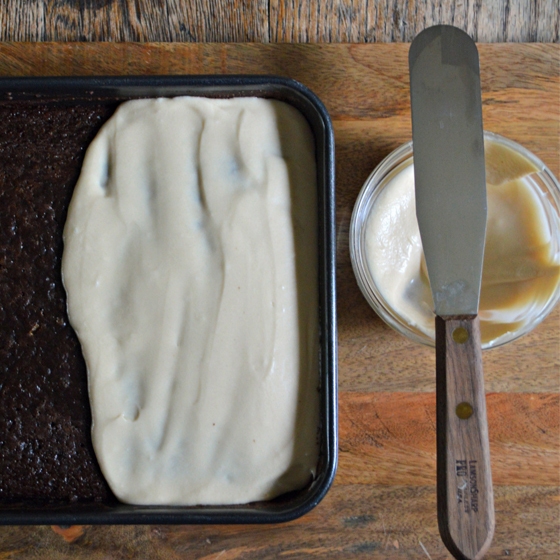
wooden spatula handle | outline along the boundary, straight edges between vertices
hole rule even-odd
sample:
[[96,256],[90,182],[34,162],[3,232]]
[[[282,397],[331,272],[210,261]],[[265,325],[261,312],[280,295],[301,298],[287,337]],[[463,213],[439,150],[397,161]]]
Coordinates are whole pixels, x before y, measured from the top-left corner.
[[436,317],[436,374],[437,396],[437,465],[438,521],[442,540],[454,557],[463,560],[478,560],[483,558],[492,540],[495,524],[487,422],[480,339],[479,321],[477,316]]

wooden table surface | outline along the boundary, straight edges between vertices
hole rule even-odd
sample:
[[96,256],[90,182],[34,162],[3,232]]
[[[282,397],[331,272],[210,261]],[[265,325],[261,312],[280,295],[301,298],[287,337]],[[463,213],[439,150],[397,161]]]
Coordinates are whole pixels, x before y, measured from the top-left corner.
[[163,41],[204,42],[387,42],[410,41],[424,27],[439,23],[453,24],[466,30],[477,42],[559,42],[560,12],[558,0],[48,0],[1,0],[0,5],[0,41]]
[[[90,44],[0,44],[0,76],[211,73],[255,73],[279,74],[298,79],[319,94],[333,118],[336,146],[337,244],[340,458],[334,485],[318,508],[297,521],[275,526],[160,526],[51,528],[47,527],[0,527],[0,559],[94,558],[205,559],[350,558],[442,560],[450,558],[439,539],[436,518],[435,467],[436,463],[434,355],[432,349],[413,343],[385,326],[362,298],[351,269],[348,244],[349,219],[357,195],[365,179],[383,157],[411,136],[406,44],[346,45]],[[545,322],[519,341],[484,353],[492,464],[495,489],[497,530],[488,558],[558,560],[560,553],[559,477],[560,307]],[[558,177],[560,170],[560,48],[556,45],[480,44],[485,128],[514,139],[536,152]]]

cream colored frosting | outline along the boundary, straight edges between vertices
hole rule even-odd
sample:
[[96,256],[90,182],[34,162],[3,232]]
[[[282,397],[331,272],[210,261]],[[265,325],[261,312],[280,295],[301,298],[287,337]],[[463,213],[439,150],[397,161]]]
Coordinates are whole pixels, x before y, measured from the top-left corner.
[[313,136],[306,121],[293,107],[279,102],[254,98],[229,99],[177,98],[129,101],[120,106],[89,147],[71,203],[64,232],[63,279],[67,291],[69,317],[81,343],[87,366],[93,422],[93,445],[104,476],[119,500],[136,504],[234,504],[266,499],[304,486],[314,475],[318,458],[318,323],[316,215],[316,173]]
[[[486,139],[485,146],[487,177],[488,218],[479,311],[482,343],[487,347],[497,344],[504,335],[520,329],[538,315],[560,282],[560,253],[545,215],[544,196],[531,182],[530,174],[539,171],[531,162],[504,144]],[[414,172],[412,160],[407,160],[391,176],[373,205],[366,227],[366,251],[368,266],[377,287],[389,306],[411,326],[434,339],[434,322],[433,303],[415,211]]]

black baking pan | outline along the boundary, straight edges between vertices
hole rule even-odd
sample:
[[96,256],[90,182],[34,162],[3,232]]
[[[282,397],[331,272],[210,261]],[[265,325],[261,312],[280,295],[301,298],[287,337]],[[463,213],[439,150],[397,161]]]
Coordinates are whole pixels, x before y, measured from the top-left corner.
[[[0,320],[9,334],[0,348],[0,524],[176,524],[275,523],[289,521],[306,513],[318,504],[332,484],[337,464],[337,354],[336,336],[334,142],[331,120],[323,104],[309,89],[291,79],[263,76],[165,76],[151,77],[0,78],[0,167],[0,229],[4,232],[0,284]],[[46,457],[40,455],[52,437],[64,442],[65,435],[80,429],[89,439],[90,421],[83,357],[77,369],[64,362],[64,340],[56,338],[59,331],[76,344],[65,314],[50,322],[48,307],[57,293],[64,299],[59,269],[63,227],[70,196],[88,143],[121,102],[131,99],[153,97],[170,97],[182,95],[221,97],[254,96],[277,99],[291,104],[307,118],[315,137],[318,186],[318,221],[321,419],[319,428],[320,458],[315,479],[305,488],[271,500],[236,506],[154,507],[128,505],[119,502],[109,491],[86,499],[77,492],[62,500],[49,498],[48,485],[54,483],[41,478],[49,465]],[[52,389],[49,404],[67,420],[44,427],[40,418],[47,388],[41,386],[41,376],[34,378],[35,369],[42,369],[62,383],[60,392]],[[27,406],[17,405],[20,416],[18,429],[25,431],[25,417],[33,432],[32,442],[16,440],[13,422],[1,416],[10,405],[10,390],[22,392]],[[22,458],[23,470],[21,489],[16,499],[10,497],[2,481],[13,467],[1,457],[9,457],[9,452]],[[44,221],[51,230],[47,240],[51,245],[48,252],[41,248],[41,235],[30,240],[20,234],[34,220]],[[87,116],[89,128],[85,136],[73,131],[70,135],[56,123],[66,116],[76,119]],[[46,304],[35,303],[42,320],[21,328],[25,321],[18,315],[33,307],[35,294],[42,290]],[[44,288],[34,290],[32,282],[46,283],[40,275],[42,263],[47,261],[56,268]],[[31,367],[30,382],[18,369],[28,353],[35,354],[37,368]],[[54,193],[55,205],[35,202],[48,191]],[[30,252],[33,265],[18,264],[19,255]],[[65,391],[74,384],[82,388],[71,398],[65,397]],[[49,162],[41,159],[43,152],[53,153]],[[80,449],[72,449],[67,456],[79,457]],[[73,478],[73,472],[64,473],[63,482]],[[65,174],[65,156],[72,171]],[[6,189],[13,189],[11,197],[3,197]],[[32,466],[25,475],[26,461]],[[78,447],[92,448],[89,442]],[[45,253],[54,254],[49,262]]]

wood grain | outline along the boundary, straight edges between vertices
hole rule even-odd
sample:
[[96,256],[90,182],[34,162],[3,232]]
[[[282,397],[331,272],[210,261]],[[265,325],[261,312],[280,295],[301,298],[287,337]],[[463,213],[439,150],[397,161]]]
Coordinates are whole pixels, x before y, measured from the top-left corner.
[[[437,479],[437,495],[438,525],[442,539],[454,557],[463,560],[481,560],[491,544],[495,527],[494,504],[487,417],[482,362],[479,316],[460,316],[444,317],[436,316],[436,373]],[[467,407],[467,411],[459,412],[460,406]]]
[[[147,560],[277,560],[281,558],[296,559],[407,560],[450,560],[449,555],[440,540],[435,517],[436,496],[435,487],[421,487],[361,485],[357,486],[335,485],[320,506],[303,518],[287,524],[267,526],[141,526],[86,527],[82,536],[70,543],[47,527],[0,527],[0,557],[4,560],[122,560],[132,558]],[[494,542],[487,556],[488,560],[530,559],[535,560],[559,560],[560,546],[557,538],[559,519],[557,491],[552,488],[511,486],[495,488],[497,526]]]
[[268,3],[264,0],[239,0],[232,6],[227,0],[90,0],[62,0],[46,2],[42,0],[4,0],[0,5],[0,38],[4,41],[187,41],[202,42],[220,41],[239,42],[268,42]]
[[327,42],[408,42],[425,27],[439,23],[456,25],[466,31],[478,42],[558,42],[560,17],[557,0],[328,0],[253,0],[99,0],[4,0],[0,5],[0,41],[129,41],[302,42],[306,43]]
[[[336,481],[341,484],[405,485],[410,486],[436,485],[436,401],[434,393],[339,393],[339,463]],[[495,486],[513,485],[518,486],[558,486],[560,482],[560,445],[558,438],[560,427],[560,402],[558,394],[488,393],[487,403],[492,471]]]
[[466,2],[458,0],[376,0],[337,0],[327,3],[316,0],[298,1],[272,0],[271,5],[270,41],[321,42],[410,42],[420,31],[429,26],[439,24],[455,25],[470,34],[476,42],[499,42],[503,41],[532,42],[536,41],[549,42],[558,41],[558,25],[559,19],[558,6],[555,0],[540,0],[536,2],[501,0],[484,0],[476,2]]
[[[337,151],[337,276],[339,328],[340,460],[335,485],[321,504],[309,514],[290,524],[269,526],[183,526],[88,527],[58,534],[48,527],[0,527],[0,559],[203,559],[351,558],[449,560],[437,531],[435,479],[436,470],[434,350],[410,342],[384,325],[361,296],[349,263],[348,226],[355,199],[365,179],[380,160],[399,144],[410,139],[407,63],[407,45],[368,45],[70,44],[39,44],[0,44],[0,76],[47,75],[256,73],[286,75],[302,81],[319,95],[333,116]],[[485,375],[497,527],[488,560],[517,558],[555,560],[559,558],[560,412],[560,308],[533,332],[510,345],[483,353]],[[556,45],[480,45],[485,127],[520,142],[539,155],[557,176],[560,171],[560,47]]]

